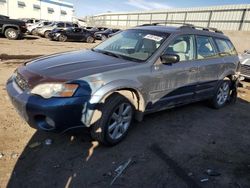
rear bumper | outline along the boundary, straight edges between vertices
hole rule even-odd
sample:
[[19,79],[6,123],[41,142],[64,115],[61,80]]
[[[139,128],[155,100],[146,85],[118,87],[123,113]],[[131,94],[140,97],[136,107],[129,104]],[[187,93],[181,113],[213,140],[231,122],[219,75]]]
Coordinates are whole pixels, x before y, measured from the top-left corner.
[[13,79],[9,79],[6,85],[7,92],[12,103],[21,117],[32,127],[37,129],[41,129],[47,131],[60,132],[77,127],[86,127],[84,123],[84,118],[88,101],[87,97],[81,97],[59,98],[55,98],[45,99],[39,96],[29,94],[29,92],[21,90]]

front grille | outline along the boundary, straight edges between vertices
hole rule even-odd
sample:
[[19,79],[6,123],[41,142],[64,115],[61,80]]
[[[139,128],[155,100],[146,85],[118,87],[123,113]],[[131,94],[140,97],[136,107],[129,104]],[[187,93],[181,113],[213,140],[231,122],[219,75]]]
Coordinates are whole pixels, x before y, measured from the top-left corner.
[[18,72],[15,77],[15,81],[19,87],[23,90],[29,89],[28,88],[28,83]]
[[241,65],[241,74],[248,76],[250,76],[250,66],[248,65]]

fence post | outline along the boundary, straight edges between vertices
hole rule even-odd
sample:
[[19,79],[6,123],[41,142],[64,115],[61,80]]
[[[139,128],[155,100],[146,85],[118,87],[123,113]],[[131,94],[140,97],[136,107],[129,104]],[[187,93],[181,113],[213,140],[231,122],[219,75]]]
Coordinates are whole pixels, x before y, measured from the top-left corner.
[[243,11],[241,21],[240,19],[239,31],[241,31],[243,27],[246,15],[247,9],[244,9]]
[[210,11],[208,22],[207,26],[209,29],[210,26],[212,17],[213,11]]

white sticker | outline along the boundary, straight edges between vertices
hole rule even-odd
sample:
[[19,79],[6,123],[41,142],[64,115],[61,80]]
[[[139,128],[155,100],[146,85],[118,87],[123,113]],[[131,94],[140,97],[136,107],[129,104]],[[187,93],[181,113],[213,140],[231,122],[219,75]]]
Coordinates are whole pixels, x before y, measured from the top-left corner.
[[153,40],[159,42],[164,38],[154,35],[149,34],[144,37],[146,39]]

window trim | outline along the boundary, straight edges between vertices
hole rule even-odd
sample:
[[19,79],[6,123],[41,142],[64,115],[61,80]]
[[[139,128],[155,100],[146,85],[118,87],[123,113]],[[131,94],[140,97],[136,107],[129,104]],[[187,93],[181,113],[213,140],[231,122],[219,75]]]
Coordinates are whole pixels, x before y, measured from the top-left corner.
[[194,47],[193,54],[193,59],[190,60],[180,61],[176,63],[180,63],[192,61],[196,60],[197,51],[196,48],[196,39],[195,34],[180,34],[182,35],[178,35],[173,38],[166,47],[163,51],[161,55],[167,54],[165,53],[167,49],[172,43],[173,42],[177,39],[181,37],[187,36],[191,36],[193,39],[193,49]]

